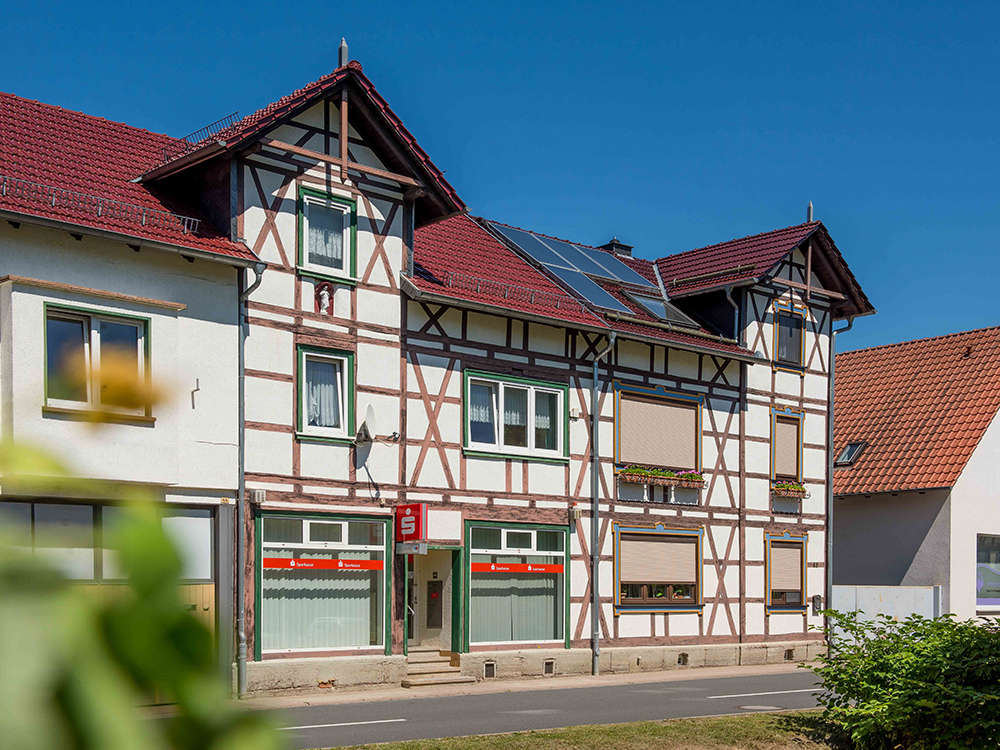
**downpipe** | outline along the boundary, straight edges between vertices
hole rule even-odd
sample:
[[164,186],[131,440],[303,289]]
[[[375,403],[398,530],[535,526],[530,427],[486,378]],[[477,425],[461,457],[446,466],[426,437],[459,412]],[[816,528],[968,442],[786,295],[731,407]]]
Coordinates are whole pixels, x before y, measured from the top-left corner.
[[592,653],[592,672],[595,676],[599,674],[600,638],[599,562],[600,558],[599,539],[600,520],[599,515],[599,476],[600,466],[599,443],[599,363],[614,347],[616,340],[616,333],[611,330],[606,347],[596,354],[592,364],[593,370],[591,405],[592,432],[591,481],[592,502],[591,513],[591,587],[592,631],[591,635]]
[[[833,503],[834,493],[833,489],[834,453],[834,443],[835,359],[837,334],[849,331],[853,327],[854,317],[848,317],[846,327],[834,330],[831,323],[831,338],[829,360],[828,399],[827,440],[826,530],[826,580],[824,609],[829,609],[832,605],[833,583]],[[827,640],[828,644],[832,635],[829,617],[825,621]]]

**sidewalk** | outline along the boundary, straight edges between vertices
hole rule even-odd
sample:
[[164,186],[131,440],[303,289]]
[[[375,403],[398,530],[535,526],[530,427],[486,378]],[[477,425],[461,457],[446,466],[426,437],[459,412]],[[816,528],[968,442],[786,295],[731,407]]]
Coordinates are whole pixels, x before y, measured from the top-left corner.
[[698,679],[758,676],[790,673],[799,670],[797,664],[776,664],[772,665],[725,667],[704,667],[648,672],[540,678],[517,680],[491,680],[468,684],[429,686],[416,688],[378,687],[355,690],[299,692],[256,696],[240,701],[240,705],[252,710],[266,710],[325,705],[331,705],[479,694],[501,693],[580,688],[630,684],[657,683]]

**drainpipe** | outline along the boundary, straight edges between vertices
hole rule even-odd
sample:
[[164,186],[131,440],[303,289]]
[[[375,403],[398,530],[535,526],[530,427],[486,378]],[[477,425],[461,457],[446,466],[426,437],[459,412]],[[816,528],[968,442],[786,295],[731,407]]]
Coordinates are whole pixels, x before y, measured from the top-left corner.
[[740,341],[741,346],[743,342],[740,335],[740,309],[738,305],[734,300],[732,296],[732,285],[726,285],[724,289],[727,300],[734,310],[733,340]]
[[595,355],[593,363],[592,400],[591,399],[592,423],[591,488],[592,494],[591,523],[591,545],[592,633],[591,637],[592,647],[592,674],[596,676],[599,672],[600,605],[599,586],[600,533],[599,512],[599,477],[600,463],[598,434],[599,426],[599,362],[615,347],[616,333],[611,330],[606,347]]
[[[826,592],[825,608],[829,609],[832,605],[833,581],[833,496],[834,442],[834,406],[835,388],[834,384],[836,341],[837,334],[849,331],[853,325],[854,316],[849,316],[845,327],[841,329],[833,329],[831,324],[831,337],[829,361],[827,440],[827,475],[826,498]],[[827,620],[827,636],[828,642],[830,637],[829,620]]]
[[244,571],[245,567],[245,519],[244,514],[245,494],[245,340],[247,333],[248,315],[247,302],[250,295],[261,283],[263,273],[267,267],[267,263],[259,262],[251,266],[255,276],[254,282],[244,290],[245,278],[242,268],[238,274],[239,306],[238,318],[240,331],[238,349],[238,418],[239,422],[238,443],[238,495],[236,519],[236,575],[237,639],[238,643],[237,660],[237,684],[239,697],[245,697],[247,690],[247,651]]

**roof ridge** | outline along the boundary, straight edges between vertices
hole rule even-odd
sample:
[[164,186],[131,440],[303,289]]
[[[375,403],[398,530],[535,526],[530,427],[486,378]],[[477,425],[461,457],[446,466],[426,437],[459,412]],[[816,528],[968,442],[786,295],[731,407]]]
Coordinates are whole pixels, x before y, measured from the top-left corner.
[[731,243],[750,240],[767,235],[774,234],[812,225],[817,227],[823,224],[817,220],[812,222],[806,222],[777,229],[774,229],[742,237],[738,237],[723,241],[687,250],[655,259],[654,263],[660,263],[661,261],[672,260],[691,253],[697,252]]
[[114,125],[120,126],[131,130],[179,141],[183,139],[123,122],[109,119],[77,110],[68,109],[60,106],[21,96],[8,92],[0,92],[0,98],[7,97],[25,103],[68,114],[75,115],[94,121],[99,121]]
[[1000,325],[997,325],[955,332],[917,339],[878,345],[864,348],[838,352],[836,356],[839,357],[847,355],[859,354],[876,350],[907,346],[916,344],[956,337],[993,330],[1000,332]]

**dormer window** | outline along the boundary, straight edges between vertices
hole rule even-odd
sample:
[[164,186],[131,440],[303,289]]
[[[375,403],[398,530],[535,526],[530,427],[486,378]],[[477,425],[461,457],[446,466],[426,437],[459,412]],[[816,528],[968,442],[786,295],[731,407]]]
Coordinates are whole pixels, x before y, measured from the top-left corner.
[[868,443],[861,441],[855,441],[847,444],[835,461],[834,465],[839,467],[844,466],[852,466]]

